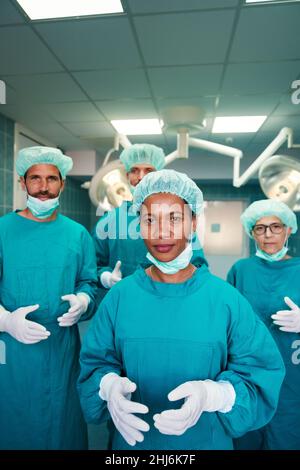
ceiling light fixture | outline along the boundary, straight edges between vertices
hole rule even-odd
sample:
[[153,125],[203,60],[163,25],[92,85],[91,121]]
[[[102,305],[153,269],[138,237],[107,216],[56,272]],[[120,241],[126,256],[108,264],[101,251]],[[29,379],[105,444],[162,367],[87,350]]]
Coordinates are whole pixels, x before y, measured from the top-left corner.
[[213,126],[212,133],[251,133],[256,132],[261,126],[265,120],[266,120],[267,116],[230,116],[226,117],[216,117]]
[[118,133],[128,135],[153,135],[162,134],[161,124],[158,119],[132,119],[130,120],[112,120],[111,123]]
[[76,17],[95,15],[101,15],[117,13],[123,13],[123,8],[120,0],[42,0],[16,0],[31,20],[35,20],[59,18]]

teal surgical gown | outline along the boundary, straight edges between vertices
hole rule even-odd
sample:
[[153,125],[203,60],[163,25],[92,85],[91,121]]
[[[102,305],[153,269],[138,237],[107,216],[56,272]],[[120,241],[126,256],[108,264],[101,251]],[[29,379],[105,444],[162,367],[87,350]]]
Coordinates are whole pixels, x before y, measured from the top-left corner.
[[285,296],[290,297],[296,304],[300,306],[300,291],[299,287],[300,277],[300,258],[292,258],[275,262],[270,262],[254,256],[247,259],[243,259],[234,264],[228,275],[228,281],[233,285],[248,299],[254,310],[270,331],[282,355],[286,369],[286,376],[281,390],[278,408],[275,415],[269,424],[259,431],[245,436],[236,443],[237,448],[248,449],[300,449],[300,334],[281,331],[278,326],[274,324],[271,315],[280,310],[290,310],[283,300]]
[[[204,264],[185,282],[177,284],[168,284],[154,281],[140,268],[133,274],[114,286],[101,304],[85,337],[81,354],[81,371],[78,385],[81,402],[87,422],[100,423],[109,418],[106,402],[99,398],[99,382],[106,373],[113,372],[127,377],[137,384],[137,390],[132,395],[132,399],[149,407],[149,414],[139,416],[148,421],[151,431],[144,433],[145,439],[133,448],[129,446],[116,429],[113,436],[113,449],[196,449],[232,449],[232,439],[270,420],[275,410],[284,373],[284,364],[275,343],[267,329],[253,312],[248,302],[226,282],[212,275]],[[167,394],[177,386],[187,381],[205,379],[230,381],[236,391],[236,402],[229,413],[203,413],[196,425],[189,429],[181,436],[162,435],[153,425],[153,415],[167,409],[174,408],[174,403],[168,401]],[[181,399],[177,404],[178,408],[183,404]]]
[[29,314],[26,318],[44,325],[51,333],[48,339],[35,344],[23,344],[6,333],[0,333],[1,344],[5,346],[5,364],[0,364],[0,449],[87,449],[87,433],[79,402],[76,386],[79,370],[79,358],[80,342],[77,324],[71,327],[60,327],[56,319],[69,309],[69,303],[61,300],[61,295],[84,292],[90,296],[91,302],[88,310],[81,319],[87,319],[93,312],[97,278],[94,246],[90,235],[81,225],[61,215],[53,222],[39,222],[27,219],[14,212],[0,218],[0,303],[7,310],[11,312],[20,307],[36,304],[40,305],[39,309]]
[[[107,213],[100,219],[92,233],[95,244],[97,260],[98,274],[99,279],[104,271],[112,271],[117,261],[122,261],[121,270],[123,278],[131,274],[140,266],[145,268],[152,263],[146,258],[147,250],[143,240],[140,235],[139,218],[135,215],[131,214],[130,210],[132,206],[132,202],[124,202],[121,206],[112,211]],[[197,266],[207,262],[204,257],[203,251],[198,240],[194,240],[192,262]]]

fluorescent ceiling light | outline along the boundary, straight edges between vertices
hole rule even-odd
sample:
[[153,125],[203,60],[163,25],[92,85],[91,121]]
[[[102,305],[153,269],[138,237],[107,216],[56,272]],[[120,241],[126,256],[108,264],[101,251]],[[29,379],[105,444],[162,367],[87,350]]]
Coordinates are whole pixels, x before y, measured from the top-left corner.
[[269,2],[276,3],[290,3],[299,2],[300,0],[245,0],[246,5],[247,4],[264,3],[271,3]]
[[118,13],[124,12],[123,11],[122,5],[120,0],[16,0],[31,20],[72,17]]
[[228,117],[215,117],[212,133],[247,133],[256,132],[261,126],[265,120],[267,116],[232,116]]
[[131,120],[112,120],[111,123],[118,133],[128,135],[149,135],[162,134],[160,122],[158,119],[133,119]]

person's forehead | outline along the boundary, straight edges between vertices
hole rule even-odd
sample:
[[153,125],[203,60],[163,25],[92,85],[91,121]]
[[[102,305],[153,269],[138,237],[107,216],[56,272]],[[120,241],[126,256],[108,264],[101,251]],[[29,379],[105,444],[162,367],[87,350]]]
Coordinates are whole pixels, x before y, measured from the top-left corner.
[[281,219],[276,216],[272,215],[268,216],[265,216],[260,218],[256,221],[256,225],[261,224],[269,224],[275,222],[273,223],[279,222],[277,223],[282,223]]
[[27,171],[27,176],[32,175],[59,175],[60,174],[58,169],[55,165],[49,164],[38,164],[31,166]]
[[149,163],[136,163],[138,164],[134,164],[131,168],[131,169],[135,168],[140,169],[146,169],[150,168],[154,170],[155,170],[155,167]]
[[143,203],[142,210],[153,213],[156,212],[168,213],[173,212],[179,212],[181,213],[185,211],[190,211],[188,204],[182,199],[179,196],[168,193],[159,193],[148,196]]

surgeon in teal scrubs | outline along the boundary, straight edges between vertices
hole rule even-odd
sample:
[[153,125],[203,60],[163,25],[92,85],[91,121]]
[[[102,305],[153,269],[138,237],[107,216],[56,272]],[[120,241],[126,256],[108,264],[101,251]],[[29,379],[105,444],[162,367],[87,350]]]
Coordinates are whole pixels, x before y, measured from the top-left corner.
[[80,341],[77,323],[90,317],[94,310],[94,300],[97,287],[96,261],[93,242],[87,230],[81,225],[58,213],[59,197],[64,188],[66,175],[74,163],[58,149],[45,147],[32,147],[21,150],[18,155],[16,166],[22,187],[27,192],[27,207],[23,210],[10,213],[0,218],[0,339],[5,348],[5,364],[0,364],[0,449],[44,450],[55,449],[87,449],[87,431],[80,405],[76,386],[79,370],[79,359]]
[[148,250],[147,258],[152,262],[149,268],[140,268],[112,288],[103,301],[84,340],[81,355],[81,371],[78,385],[83,411],[88,422],[99,423],[111,417],[115,426],[112,448],[116,450],[131,449],[233,449],[232,438],[267,423],[275,412],[280,388],[284,375],[284,365],[276,344],[265,326],[254,313],[249,303],[236,289],[210,273],[205,264],[198,268],[191,263],[192,254],[191,239],[196,227],[197,216],[201,213],[203,202],[201,190],[184,174],[171,170],[162,170],[145,176],[134,192],[133,210],[140,214],[141,233]]
[[[140,234],[139,218],[132,211],[132,202],[125,201],[121,206],[106,214],[100,219],[92,233],[95,244],[97,260],[98,274],[101,289],[99,298],[102,298],[109,289],[123,278],[133,273],[139,266],[146,267],[150,265],[150,261],[146,258],[147,250]],[[162,149],[154,145],[148,144],[135,144],[128,148],[123,150],[120,156],[120,159],[124,165],[127,172],[127,177],[132,193],[145,175],[163,168],[165,164],[165,157]],[[199,266],[206,262],[200,243],[195,234],[193,242],[193,263]]]
[[300,371],[299,366],[300,334],[300,291],[299,287],[300,271],[300,258],[288,255],[288,242],[289,236],[297,231],[297,222],[295,214],[287,205],[279,201],[269,199],[254,202],[244,212],[240,218],[247,233],[256,242],[256,255],[246,259],[242,259],[235,263],[228,274],[228,281],[238,289],[248,300],[259,317],[265,324],[271,333],[278,346],[284,361],[286,369],[286,376],[282,386],[277,411],[272,420],[264,428],[248,434],[236,442],[236,449],[287,449],[300,450]]

